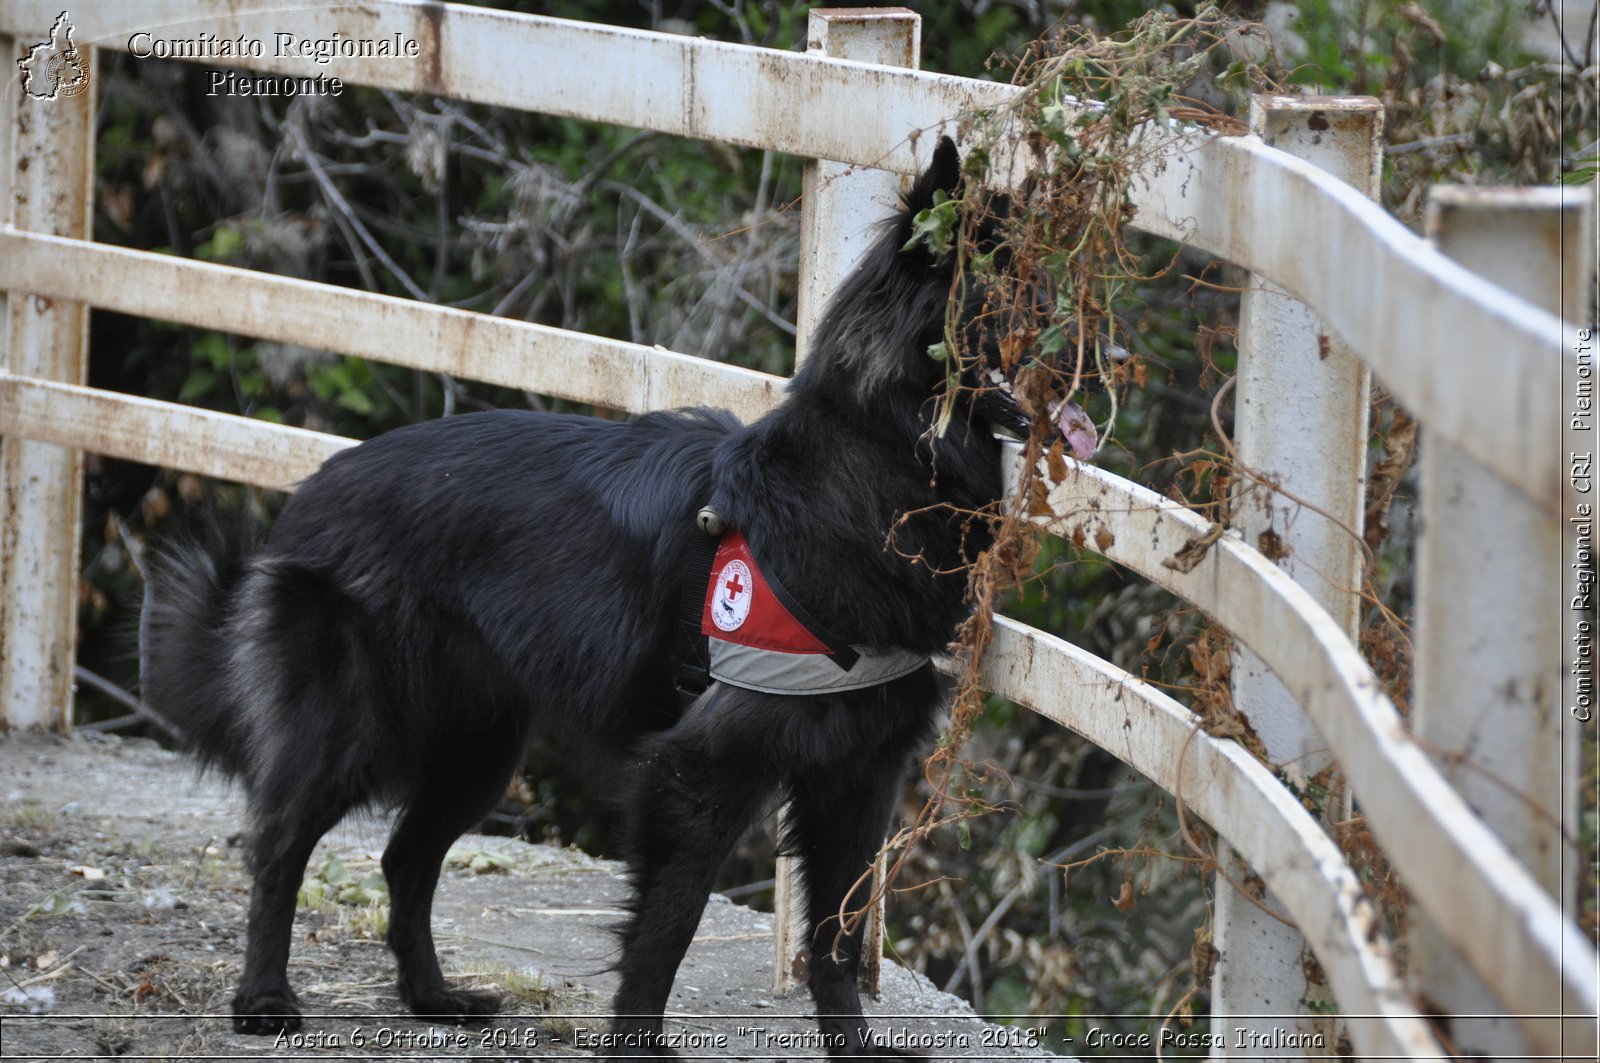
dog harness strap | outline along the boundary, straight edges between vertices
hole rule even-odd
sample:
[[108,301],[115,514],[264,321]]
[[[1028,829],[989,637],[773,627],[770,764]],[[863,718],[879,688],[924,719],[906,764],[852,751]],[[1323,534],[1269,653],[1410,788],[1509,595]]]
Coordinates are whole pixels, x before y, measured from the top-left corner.
[[686,704],[701,695],[710,683],[707,637],[701,632],[701,620],[704,607],[704,589],[708,583],[718,544],[717,538],[698,534],[691,540],[680,585],[679,608],[680,625],[675,684]]
[[768,588],[781,605],[808,633],[812,635],[826,647],[827,655],[838,667],[848,672],[855,664],[859,654],[854,647],[834,636],[815,620],[785,588],[773,573],[757,569],[765,579]]
[[711,577],[712,567],[718,551],[719,539],[699,534],[690,543],[680,590],[680,620],[696,630],[700,629],[705,597],[705,590]]

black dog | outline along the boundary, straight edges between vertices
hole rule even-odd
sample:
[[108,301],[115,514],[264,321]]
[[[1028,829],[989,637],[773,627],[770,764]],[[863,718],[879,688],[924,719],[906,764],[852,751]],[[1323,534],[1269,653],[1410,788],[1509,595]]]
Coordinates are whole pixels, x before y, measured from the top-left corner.
[[[200,758],[243,779],[249,793],[253,884],[244,975],[233,1006],[237,1030],[269,1033],[300,1024],[286,970],[296,894],[312,847],[348,810],[377,803],[401,810],[382,862],[392,898],[391,943],[404,1002],[418,1014],[462,1020],[495,1012],[496,998],[446,985],[429,930],[432,897],[447,847],[491,810],[518,766],[529,730],[543,724],[584,733],[630,756],[633,911],[623,930],[615,1029],[623,1046],[659,1052],[662,1010],[720,864],[742,830],[775,794],[793,802],[789,849],[802,858],[815,954],[808,979],[822,1027],[840,1056],[873,1050],[855,985],[860,935],[836,941],[840,904],[880,846],[904,770],[934,725],[942,694],[928,657],[943,650],[966,611],[962,568],[989,540],[969,515],[1000,496],[999,447],[990,426],[1020,417],[1015,404],[994,394],[965,402],[941,432],[931,426],[944,365],[927,352],[941,338],[956,267],[919,244],[908,248],[914,214],[959,185],[959,158],[948,140],[829,309],[813,351],[775,411],[749,426],[706,410],[651,414],[628,423],[503,410],[401,428],[334,457],[290,499],[264,548],[175,548],[154,566],[143,631],[145,697],[184,728]],[[714,564],[704,623],[714,646],[737,646],[738,626],[766,616],[753,661],[710,661],[719,678],[685,708],[680,694],[684,571],[709,555],[702,506],[730,531]],[[779,606],[742,613],[757,589],[778,595]],[[884,681],[847,690],[861,673]]]

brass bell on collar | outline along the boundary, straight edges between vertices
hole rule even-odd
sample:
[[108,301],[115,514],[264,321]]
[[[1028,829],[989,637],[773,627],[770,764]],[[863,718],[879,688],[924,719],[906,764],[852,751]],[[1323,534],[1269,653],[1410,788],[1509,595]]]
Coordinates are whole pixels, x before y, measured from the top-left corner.
[[698,511],[696,519],[698,528],[707,536],[720,537],[726,530],[726,520],[713,509],[708,506],[702,508]]

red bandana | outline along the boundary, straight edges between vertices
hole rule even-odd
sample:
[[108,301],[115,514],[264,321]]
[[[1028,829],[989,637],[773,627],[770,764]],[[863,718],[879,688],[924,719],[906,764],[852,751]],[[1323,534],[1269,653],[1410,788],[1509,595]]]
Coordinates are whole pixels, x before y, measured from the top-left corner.
[[741,531],[730,531],[721,540],[711,567],[712,577],[707,587],[700,632],[713,638],[742,645],[793,654],[829,654],[831,649],[786,608],[759,569]]

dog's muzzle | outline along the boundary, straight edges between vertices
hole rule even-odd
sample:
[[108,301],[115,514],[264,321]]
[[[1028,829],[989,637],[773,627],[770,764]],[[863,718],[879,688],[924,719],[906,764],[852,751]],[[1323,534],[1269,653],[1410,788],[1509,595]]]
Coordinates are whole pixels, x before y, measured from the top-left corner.
[[[1007,433],[1023,438],[1027,436],[1032,423],[1013,397],[1012,381],[1000,370],[991,368],[988,372],[988,386],[979,390],[971,403],[974,416]],[[1082,407],[1075,402],[1053,401],[1050,405],[1050,414],[1053,426],[1075,459],[1086,461],[1093,457],[1098,447],[1099,437],[1092,422]]]

